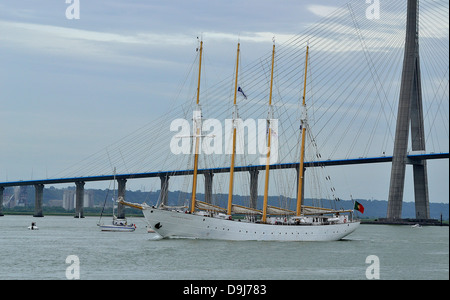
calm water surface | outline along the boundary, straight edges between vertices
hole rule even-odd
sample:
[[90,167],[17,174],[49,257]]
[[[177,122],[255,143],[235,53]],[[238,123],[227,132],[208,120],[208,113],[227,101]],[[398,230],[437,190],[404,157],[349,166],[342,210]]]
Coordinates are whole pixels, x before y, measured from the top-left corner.
[[[79,259],[80,279],[187,279],[191,280],[206,279],[266,280],[279,279],[366,279],[366,270],[374,266],[371,262],[366,263],[366,258],[370,255],[376,255],[379,259],[379,269],[380,279],[449,279],[449,227],[434,227],[412,228],[407,226],[363,225],[344,240],[335,242],[241,242],[173,239],[163,240],[146,232],[146,224],[144,218],[130,218],[129,222],[137,223],[137,230],[132,233],[101,232],[96,225],[99,219],[95,217],[88,217],[81,219],[59,216],[47,216],[43,218],[34,218],[30,216],[0,216],[0,279],[66,279],[66,269],[71,265],[65,262],[68,255],[76,255]],[[33,221],[37,223],[39,230],[33,231],[26,229]]]

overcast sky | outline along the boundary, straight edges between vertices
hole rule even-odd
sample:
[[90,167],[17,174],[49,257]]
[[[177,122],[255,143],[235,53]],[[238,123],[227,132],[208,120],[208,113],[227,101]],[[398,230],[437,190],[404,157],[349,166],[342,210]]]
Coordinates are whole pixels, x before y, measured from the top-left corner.
[[[279,41],[299,33],[345,4],[348,0],[316,0],[312,1],[286,0],[176,0],[170,1],[138,0],[134,1],[116,0],[80,0],[80,19],[66,19],[66,11],[69,6],[64,0],[0,0],[0,181],[39,179],[50,177],[70,165],[74,164],[140,127],[167,111],[166,101],[174,96],[195,56],[196,36],[203,36],[210,46],[209,58],[219,68],[233,60],[237,39],[246,44],[247,51],[253,53],[255,58],[270,49],[273,35]],[[429,175],[435,202],[448,202],[448,160],[430,163],[431,172],[436,164],[446,170],[447,177]],[[389,183],[390,165],[386,164],[375,171],[386,173],[385,180],[379,184],[385,185]],[[381,194],[374,190],[360,197],[387,198],[388,187]],[[411,200],[412,190],[405,193]],[[351,167],[345,167],[348,173],[352,172]]]

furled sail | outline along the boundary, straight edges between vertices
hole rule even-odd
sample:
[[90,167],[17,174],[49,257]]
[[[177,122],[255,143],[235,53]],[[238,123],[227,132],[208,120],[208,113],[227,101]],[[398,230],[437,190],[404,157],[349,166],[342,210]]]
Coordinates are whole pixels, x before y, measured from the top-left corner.
[[197,209],[217,212],[226,213],[226,209],[223,208],[212,204],[197,200],[195,203]]
[[317,207],[307,206],[302,206],[302,211],[304,215],[308,215],[327,214],[338,213],[351,212],[351,210],[337,210],[326,208]]
[[295,215],[295,211],[290,210],[282,208],[272,206],[268,206],[268,214],[271,215]]
[[262,211],[257,209],[247,207],[234,204],[232,206],[232,212],[238,214],[262,214]]
[[170,210],[183,210],[189,208],[186,206],[169,206],[162,204],[158,207],[161,209]]

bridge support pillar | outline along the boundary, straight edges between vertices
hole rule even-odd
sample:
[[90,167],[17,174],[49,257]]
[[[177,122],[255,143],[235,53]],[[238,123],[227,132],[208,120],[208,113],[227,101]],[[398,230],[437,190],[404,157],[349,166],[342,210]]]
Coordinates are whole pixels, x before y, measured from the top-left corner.
[[[119,199],[121,196],[125,202],[126,198],[125,200],[126,184],[126,179],[118,179],[118,195]],[[117,218],[125,218],[125,214],[124,207],[122,204],[118,203],[117,216]]]
[[85,182],[79,181],[81,182],[75,182],[76,188],[76,197],[75,218],[84,218],[84,212],[83,208],[84,202],[84,188]]
[[[401,220],[404,187],[405,173],[407,159],[407,151],[410,126],[411,124],[412,148],[413,151],[425,151],[425,142],[422,101],[421,80],[420,71],[418,19],[418,0],[408,0],[407,9],[407,14],[406,37],[402,78],[398,110],[392,165],[388,203],[387,219],[391,221]],[[416,217],[419,219],[430,219],[426,161],[413,166],[416,210]]]
[[212,202],[212,194],[213,176],[214,176],[213,172],[209,171],[204,173],[205,183],[205,202],[211,204]]
[[259,171],[257,170],[251,170],[250,172],[249,170],[250,176],[250,208],[257,208],[258,190],[258,179]]
[[169,179],[170,177],[166,175],[162,176],[160,176],[161,183],[160,196],[160,203],[166,205],[168,204],[168,193]]
[[428,192],[427,167],[425,159],[419,164],[414,164],[413,167],[414,187],[415,201],[416,219],[430,219],[429,198]]
[[[419,58],[417,58],[415,75],[413,87],[414,89],[413,96],[411,100],[411,137],[412,151],[426,151],[424,127],[423,109],[421,89],[420,67]],[[430,218],[428,184],[427,171],[427,160],[420,160],[422,161],[413,163],[414,192],[415,198],[416,219],[428,219]]]
[[36,184],[35,186],[34,184],[35,190],[35,211],[33,217],[43,217],[43,193],[44,185],[42,184]]
[[3,206],[4,190],[5,189],[2,185],[0,188],[0,217],[3,216],[4,216],[3,211]]

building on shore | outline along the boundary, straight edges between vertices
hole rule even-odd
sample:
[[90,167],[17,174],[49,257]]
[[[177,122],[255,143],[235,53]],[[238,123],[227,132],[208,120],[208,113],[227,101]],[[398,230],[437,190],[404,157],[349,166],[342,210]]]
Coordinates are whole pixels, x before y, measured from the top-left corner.
[[[75,190],[71,189],[66,189],[63,194],[62,207],[67,210],[71,210],[75,208],[76,198],[76,194]],[[84,194],[84,198],[83,207],[94,207],[94,194],[92,190],[85,190]]]

